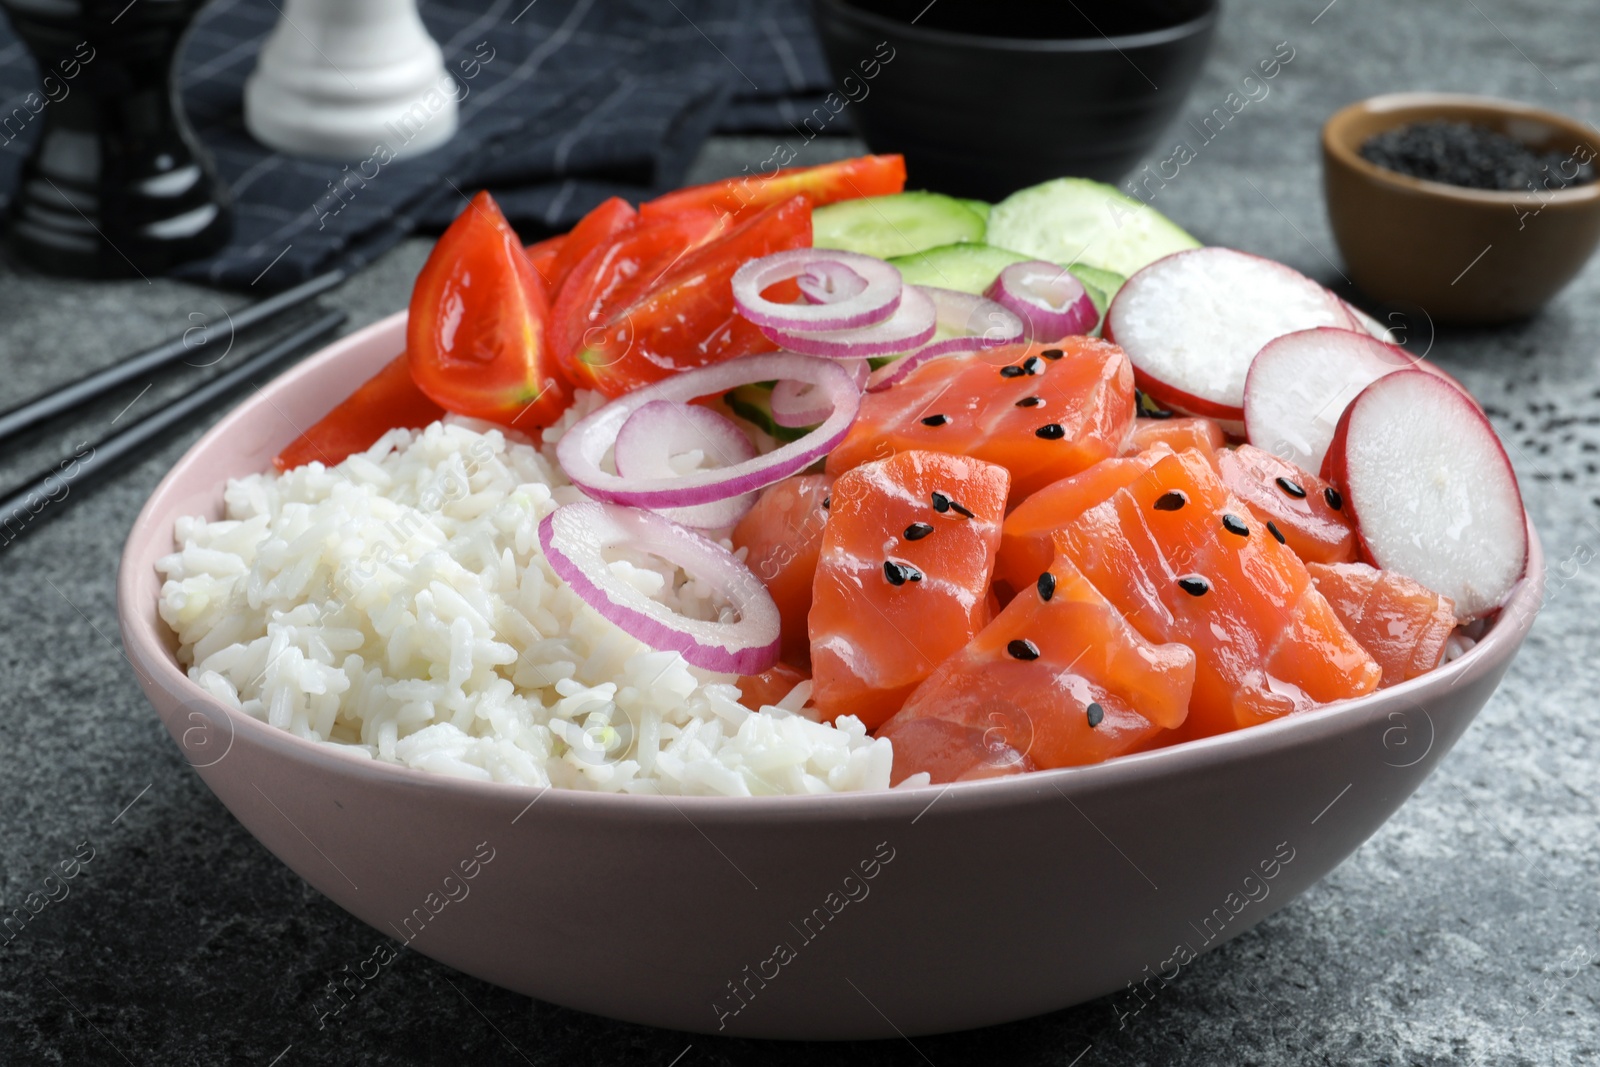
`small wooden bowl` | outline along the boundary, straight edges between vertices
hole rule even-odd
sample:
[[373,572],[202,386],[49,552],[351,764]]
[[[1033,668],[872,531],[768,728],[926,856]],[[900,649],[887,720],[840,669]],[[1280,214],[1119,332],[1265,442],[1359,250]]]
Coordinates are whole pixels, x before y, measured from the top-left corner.
[[1561,173],[1543,179],[1550,188],[1533,192],[1482,191],[1414,178],[1375,165],[1359,155],[1361,145],[1371,136],[1414,122],[1433,120],[1465,121],[1488,126],[1542,151],[1558,151],[1576,164],[1600,158],[1600,133],[1577,121],[1546,110],[1492,98],[1442,93],[1398,93],[1370,98],[1340,109],[1322,128],[1324,189],[1332,228],[1353,282],[1372,298],[1388,304],[1421,306],[1435,322],[1490,323],[1525,317],[1538,309],[1578,274],[1600,240],[1600,182],[1563,187]]

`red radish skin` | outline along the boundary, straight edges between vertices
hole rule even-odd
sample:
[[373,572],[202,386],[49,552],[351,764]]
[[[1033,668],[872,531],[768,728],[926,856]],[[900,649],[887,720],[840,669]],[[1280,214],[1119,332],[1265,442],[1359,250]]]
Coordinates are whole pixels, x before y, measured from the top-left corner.
[[1134,366],[1136,382],[1152,399],[1175,411],[1218,419],[1232,432],[1242,432],[1245,377],[1252,358],[1269,340],[1287,333],[1320,326],[1345,328],[1355,324],[1341,301],[1319,284],[1282,264],[1228,248],[1209,247],[1173,253],[1138,271],[1119,291],[1107,313],[1103,334],[1126,350]]
[[1245,383],[1244,426],[1249,443],[1312,472],[1320,470],[1339,417],[1356,395],[1373,381],[1400,370],[1417,369],[1436,376],[1470,397],[1463,386],[1446,372],[1364,332],[1322,326],[1285,335],[1266,344],[1251,362]]
[[1490,616],[1502,605],[1525,573],[1528,550],[1527,522],[1515,473],[1499,438],[1472,399],[1438,375],[1414,368],[1389,374],[1367,386],[1342,413],[1321,474],[1341,489],[1347,511],[1355,525],[1361,560],[1404,575],[1454,602],[1458,622]]

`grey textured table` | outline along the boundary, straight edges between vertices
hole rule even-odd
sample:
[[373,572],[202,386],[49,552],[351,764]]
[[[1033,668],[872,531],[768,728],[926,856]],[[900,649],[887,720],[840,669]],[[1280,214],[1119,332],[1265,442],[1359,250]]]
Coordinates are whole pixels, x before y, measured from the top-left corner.
[[[1536,319],[1510,328],[1412,337],[1494,409],[1552,564],[1551,598],[1503,687],[1453,754],[1382,831],[1304,898],[1197,963],[1124,1028],[1107,1000],[987,1031],[855,1047],[734,1042],[635,1027],[532,1002],[408,953],[323,1030],[312,1005],[335,969],[370,952],[381,938],[320,897],[252,840],[191,773],[141,697],[118,648],[112,580],[124,534],[146,494],[205,427],[198,422],[111,482],[51,507],[34,531],[0,552],[0,864],[6,913],[74,853],[93,856],[60,898],[0,946],[0,1062],[69,1064],[630,1064],[835,1063],[1239,1064],[1243,1063],[1568,1064],[1600,1061],[1600,779],[1595,556],[1600,547],[1600,262]],[[1185,114],[1202,117],[1283,40],[1296,52],[1266,98],[1252,103],[1155,200],[1201,238],[1277,257],[1330,284],[1341,278],[1319,197],[1316,127],[1338,105],[1375,92],[1416,87],[1486,92],[1540,102],[1592,119],[1600,86],[1593,4],[1500,0],[1388,4],[1368,0],[1231,3],[1213,59]],[[9,274],[0,280],[0,402],[8,403],[240,301],[172,283],[69,284]],[[5,456],[4,484],[158,404],[177,381],[163,377],[141,394],[139,384]],[[429,246],[412,240],[329,298],[360,325],[401,306]],[[767,141],[721,141],[707,149],[696,177],[732,172],[771,153]],[[801,163],[853,148],[818,142]],[[1026,921],[998,909],[981,922]]]

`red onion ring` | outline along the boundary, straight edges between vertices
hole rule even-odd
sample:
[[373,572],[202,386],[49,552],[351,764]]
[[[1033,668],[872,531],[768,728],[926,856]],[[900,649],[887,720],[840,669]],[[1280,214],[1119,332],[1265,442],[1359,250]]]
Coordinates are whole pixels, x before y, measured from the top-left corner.
[[[722,469],[757,456],[756,447],[733,420],[705,406],[656,399],[640,407],[621,425],[613,449],[613,464],[619,476],[631,479],[678,478],[669,461],[672,457],[696,450],[717,462],[706,469]],[[675,522],[702,529],[720,529],[735,524],[753,506],[759,494],[752,492],[712,503],[688,508],[662,509],[660,513]]]
[[987,298],[944,288],[914,286],[927,294],[935,305],[939,330],[950,335],[925,345],[877,371],[869,383],[868,392],[882,391],[901,380],[927,360],[946,355],[971,352],[1013,344],[1022,339],[1026,328],[1022,319],[1010,310]]
[[[801,470],[827,454],[842,440],[860,408],[860,394],[848,370],[835,361],[784,352],[750,355],[684,372],[619,397],[576,423],[558,440],[557,460],[571,481],[592,498],[647,508],[676,508],[712,503],[761,489]],[[791,379],[818,386],[833,410],[816,431],[765,454],[728,467],[667,478],[629,479],[603,470],[600,464],[627,420],[642,406],[656,400],[685,402],[757,382]]]
[[[679,652],[689,664],[710,671],[742,675],[757,673],[773,665],[778,659],[780,619],[776,606],[764,585],[734,556],[718,544],[657,514],[594,501],[583,501],[556,508],[538,526],[539,543],[553,571],[587,603],[609,621],[653,648]],[[613,572],[604,552],[617,546],[647,553],[679,566],[729,600],[738,615],[737,622],[709,621],[689,618],[642,593]]]
[[[775,383],[769,403],[771,416],[776,425],[792,428],[806,427],[821,423],[831,412],[831,406],[821,397],[817,386],[786,379]],[[870,374],[870,367],[865,359],[840,361],[851,373],[858,391],[864,387]]]
[[761,326],[762,335],[790,350],[801,354],[841,359],[873,357],[903,352],[928,342],[934,335],[937,325],[937,308],[925,287],[909,286],[904,289],[898,306],[886,321],[854,329],[827,330],[787,330]]
[[[843,330],[868,326],[888,320],[899,306],[904,285],[898,268],[872,257],[843,251],[802,248],[784,251],[747,262],[736,271],[731,281],[735,304],[742,316],[759,327],[792,330]],[[771,285],[794,278],[803,293],[816,303],[778,303],[761,296]]]
[[1071,335],[1089,333],[1098,321],[1098,313],[1083,284],[1062,266],[1044,261],[1026,261],[1006,266],[985,292],[985,296],[1018,315],[1026,325],[1026,337],[1034,341],[1049,342]]

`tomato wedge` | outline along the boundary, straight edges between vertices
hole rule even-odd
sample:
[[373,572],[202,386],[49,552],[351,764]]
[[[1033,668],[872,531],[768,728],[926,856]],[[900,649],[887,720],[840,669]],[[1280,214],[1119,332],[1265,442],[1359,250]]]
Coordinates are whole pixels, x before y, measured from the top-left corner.
[[273,462],[278,471],[286,471],[316,460],[332,467],[352,454],[366,450],[385,433],[394,428],[423,428],[443,416],[445,410],[423,394],[412,379],[406,355],[402,354],[386,366],[276,456]]
[[905,187],[906,171],[902,155],[866,155],[810,167],[780,170],[769,176],[760,175],[736,177],[674,191],[640,205],[641,220],[650,221],[689,210],[705,209],[742,218],[796,195],[805,195],[814,207],[839,201],[900,193]]
[[557,357],[572,383],[614,396],[685,370],[776,347],[734,309],[730,277],[746,260],[810,244],[810,203],[802,195],[772,205],[730,229],[725,219],[703,211],[688,212],[626,230],[616,241],[593,252],[568,276],[553,312],[557,331]]
[[613,196],[595,207],[576,224],[569,233],[563,248],[557,255],[552,266],[552,277],[549,291],[555,293],[576,265],[598,246],[608,243],[619,233],[632,226],[637,216],[635,209],[627,201]]
[[547,296],[520,241],[488,192],[480,192],[444,233],[419,273],[411,299],[406,339],[411,374],[419,389],[446,410],[531,432],[550,424],[569,404],[571,391],[550,354],[546,338]]
[[528,246],[525,250],[531,266],[539,280],[547,299],[552,298],[558,286],[554,268],[555,261],[569,236],[565,234],[559,234]]

